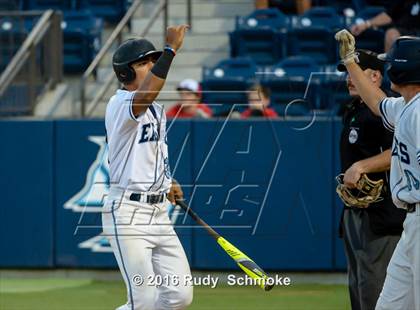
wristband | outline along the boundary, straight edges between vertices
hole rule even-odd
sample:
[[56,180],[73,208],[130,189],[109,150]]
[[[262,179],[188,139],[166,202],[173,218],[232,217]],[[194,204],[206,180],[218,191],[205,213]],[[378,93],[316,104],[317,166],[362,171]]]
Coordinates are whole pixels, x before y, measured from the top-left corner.
[[344,57],[344,59],[342,59],[342,63],[345,65],[346,65],[352,62],[359,63],[359,59],[358,57],[359,53],[355,52],[352,52]]
[[368,21],[365,21],[365,23],[368,29],[372,27],[372,24],[370,20],[366,20]]
[[167,50],[173,53],[174,57],[176,54],[175,48],[174,50],[171,46],[167,45],[164,47],[164,50]]
[[173,59],[175,55],[172,51],[169,51],[165,46],[165,48],[162,54],[156,62],[154,66],[152,67],[151,72],[158,77],[162,79],[166,79],[168,73]]

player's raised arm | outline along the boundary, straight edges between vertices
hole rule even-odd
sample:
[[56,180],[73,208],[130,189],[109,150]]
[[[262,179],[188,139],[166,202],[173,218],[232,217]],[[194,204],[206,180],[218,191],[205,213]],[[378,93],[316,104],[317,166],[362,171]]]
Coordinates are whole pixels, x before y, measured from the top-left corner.
[[357,63],[357,55],[355,51],[355,40],[352,34],[346,30],[342,30],[336,33],[335,37],[339,44],[340,59],[346,67],[353,83],[362,99],[372,111],[375,115],[380,115],[379,104],[387,95],[378,87],[371,82],[366,75],[364,75],[362,70]]
[[182,45],[186,30],[190,27],[187,25],[180,25],[178,26],[171,26],[167,28],[166,39],[166,45],[161,56],[158,59],[139,86],[133,100],[132,110],[134,116],[137,116],[146,111],[149,105],[155,100],[163,86],[170,68],[173,59],[179,49]]

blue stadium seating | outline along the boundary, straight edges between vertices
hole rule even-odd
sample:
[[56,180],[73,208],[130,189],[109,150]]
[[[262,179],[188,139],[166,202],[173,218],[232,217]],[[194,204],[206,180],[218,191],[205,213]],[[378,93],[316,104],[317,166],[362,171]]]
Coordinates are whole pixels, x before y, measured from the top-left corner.
[[340,29],[343,25],[343,21],[341,16],[339,15],[334,7],[315,7],[303,13],[302,18],[298,18],[298,26],[306,27],[309,26],[327,26],[332,29]]
[[294,100],[292,101],[288,104],[281,104],[273,105],[273,106],[277,113],[280,117],[292,117],[307,116],[311,115],[312,108],[309,105],[305,100],[299,99],[298,100]]
[[[73,11],[73,12],[90,10],[95,16],[103,18],[110,22],[118,22],[124,15],[128,7],[128,0],[25,0],[24,8],[28,10],[42,10],[51,9],[60,10],[64,12]],[[13,1],[11,0],[0,0],[0,6],[2,1]]]
[[86,10],[87,11],[72,11],[66,12],[64,16],[63,31],[64,42],[63,46],[64,54],[64,70],[67,72],[80,72],[87,68],[99,50],[101,45],[101,34],[103,26],[102,20],[93,16],[90,11]]
[[204,68],[203,73],[202,90],[203,88],[203,102],[210,104],[218,104],[211,106],[215,115],[226,115],[232,107],[232,104],[242,104],[236,110],[242,110],[247,102],[246,90],[256,81],[256,77],[257,65],[251,58],[234,58],[221,61],[219,64],[212,68]]
[[26,0],[26,2],[24,6],[26,10],[42,10],[53,9],[57,10],[66,11],[74,9],[75,5],[75,0]]
[[3,71],[24,41],[28,34],[24,24],[17,20],[9,17],[0,18],[0,72]]
[[[112,22],[119,21],[121,17],[125,14],[127,7],[127,0],[26,0],[24,8],[30,10],[44,10],[52,8],[63,12],[63,20],[62,24],[63,32],[63,50],[64,56],[63,63],[65,72],[81,72],[86,69],[100,48],[101,42],[101,34],[103,26],[102,17]],[[32,21],[31,26],[34,26]]]
[[[270,68],[270,72],[265,74],[261,80],[261,84],[271,89],[271,98],[272,106],[278,111],[280,115],[284,114],[287,107],[289,104],[288,115],[306,115],[312,109],[318,107],[319,103],[319,98],[315,95],[320,88],[320,80],[315,77],[311,77],[311,72],[319,72],[320,68],[312,58],[303,56],[293,56],[283,60],[276,65]],[[310,77],[312,82],[308,85]]]
[[337,11],[341,13],[344,9],[351,8],[356,9],[360,8],[360,3],[359,5],[360,0],[354,1],[356,0],[316,0],[312,2],[312,5],[317,6],[323,6],[334,7]]
[[288,16],[284,14],[276,8],[269,9],[256,10],[247,16],[243,17],[237,16],[236,19],[235,29],[245,29],[264,28],[268,28],[277,30],[286,29],[289,25],[290,21]]
[[[63,66],[65,71],[71,73],[81,72],[87,68],[99,50],[101,45],[101,35],[103,27],[103,23],[102,19],[95,17],[90,10],[81,10],[79,11],[69,10],[63,12],[63,20],[61,25],[63,32]],[[39,18],[25,19],[26,28],[30,31]]]
[[0,0],[0,11],[17,10],[22,10],[23,8],[23,2],[18,0]]
[[124,15],[127,9],[128,5],[128,0],[78,0],[77,8],[82,9],[87,9],[91,10],[94,15],[98,17],[104,18],[106,20],[110,22],[118,22]]
[[337,45],[334,39],[334,34],[336,31],[344,26],[343,20],[336,12],[334,8],[328,7],[315,7],[304,14],[298,17],[296,25],[289,31],[288,55],[300,55],[309,56],[316,60],[320,64],[335,63],[338,57],[337,52]]
[[277,9],[266,9],[262,10],[256,10],[246,17],[236,17],[236,30],[230,33],[231,57],[250,57],[259,64],[273,64],[277,62],[286,55],[286,50],[287,38],[285,34],[289,23],[289,18]]
[[318,96],[320,97],[320,104],[319,108],[323,110],[330,110],[332,115],[336,115],[342,105],[348,101],[350,97],[347,89],[346,82],[346,74],[341,72],[336,71],[335,65],[333,65],[331,70],[326,74],[322,80],[322,87],[319,92]]
[[[365,31],[357,37],[357,48],[370,50],[379,53],[383,52],[384,48],[384,30],[380,28],[377,29],[371,28]],[[367,7],[359,12],[356,16],[352,23],[361,23],[371,18],[384,11],[384,7]]]
[[228,35],[230,35],[231,57],[243,57],[247,56],[252,58],[257,63],[261,65],[270,65],[275,63],[286,56],[287,38],[285,34],[273,29],[260,29],[238,29]]
[[[32,111],[32,108],[29,103],[27,99],[29,95],[28,92],[28,88],[23,84],[21,85],[13,85],[8,88],[5,93],[0,99],[0,116],[4,117],[15,116],[21,116],[30,115]],[[40,87],[36,90],[39,91]]]

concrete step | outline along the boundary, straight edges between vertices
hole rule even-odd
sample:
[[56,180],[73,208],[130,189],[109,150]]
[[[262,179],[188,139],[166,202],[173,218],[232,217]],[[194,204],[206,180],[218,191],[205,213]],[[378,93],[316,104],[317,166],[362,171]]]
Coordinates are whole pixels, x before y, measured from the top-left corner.
[[[195,19],[193,23],[193,28],[189,31],[190,33],[205,34],[226,34],[234,29],[234,25],[235,23],[234,19],[214,17],[208,17],[210,18]],[[134,19],[132,23],[132,33],[139,35],[143,31],[148,23],[148,19]],[[160,18],[154,22],[153,26],[149,29],[149,34],[162,34],[163,30],[163,22],[161,18]],[[169,25],[174,25],[181,24],[185,23],[185,19],[181,18],[169,18]]]
[[226,51],[217,52],[207,51],[194,52],[186,51],[181,50],[174,59],[173,63],[173,67],[170,69],[176,70],[185,66],[210,66],[214,65],[223,59],[227,58],[230,54]]
[[[95,97],[102,88],[104,84],[96,83],[90,83],[86,84],[86,93],[85,97],[87,103],[90,103]],[[111,84],[106,90],[102,98],[107,101],[115,94],[116,89],[118,89],[119,85],[119,84],[116,79]]]
[[105,81],[109,74],[113,73],[114,72],[112,66],[109,66],[105,67],[99,67],[97,71],[97,78],[95,82],[93,79],[89,81],[91,83],[98,84],[98,85],[103,83]]
[[47,118],[58,115],[68,115],[72,113],[71,106],[68,99],[64,104],[63,98],[65,98],[69,90],[69,85],[65,83],[60,83],[53,89],[46,92],[42,97],[39,102],[35,107],[34,112],[34,116],[38,117]]
[[202,76],[202,68],[197,66],[193,66],[195,67],[183,67],[176,70],[170,71],[167,77],[167,82],[179,82],[183,80],[183,79],[190,78],[200,81]]
[[90,116],[90,117],[95,118],[104,118],[105,116],[106,107],[107,103],[107,99],[106,101],[102,101],[99,103],[98,104],[95,109]]

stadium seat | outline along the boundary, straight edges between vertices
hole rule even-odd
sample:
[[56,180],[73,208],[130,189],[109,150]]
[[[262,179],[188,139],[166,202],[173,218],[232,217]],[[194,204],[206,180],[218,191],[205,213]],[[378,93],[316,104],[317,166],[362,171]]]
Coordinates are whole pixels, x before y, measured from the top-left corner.
[[65,11],[71,10],[75,8],[75,0],[27,0],[24,6],[26,10],[44,10],[51,9]]
[[236,19],[235,29],[246,29],[265,28],[277,30],[286,29],[289,25],[289,17],[284,14],[276,8],[271,8],[269,9],[264,9],[256,10],[247,16],[237,16]]
[[343,21],[341,16],[337,14],[336,8],[332,7],[314,7],[303,14],[298,20],[298,25],[303,27],[314,26],[327,26],[333,29],[340,29],[343,25]]
[[[0,116],[4,117],[17,116],[26,116],[32,114],[32,108],[33,108],[30,104],[28,99],[29,95],[29,90],[26,84],[21,83],[19,84],[9,86],[6,91],[0,99]],[[42,87],[38,86],[35,90],[38,95],[42,88]]]
[[341,14],[345,9],[349,8],[356,9],[356,10],[360,8],[359,2],[361,2],[360,0],[354,1],[356,0],[315,0],[314,2],[313,0],[313,5],[320,6],[333,7],[335,8],[337,12]]
[[[365,31],[357,37],[357,47],[361,49],[365,49],[373,51],[379,53],[383,52],[384,48],[384,30],[379,28],[375,29],[371,28]],[[380,13],[384,12],[384,7],[367,7],[357,14],[355,18],[352,22],[357,24],[362,23],[367,20],[372,18]]]
[[277,62],[286,55],[287,42],[286,31],[289,24],[289,18],[277,9],[265,9],[261,10],[256,10],[248,16],[236,18],[236,24],[235,31],[230,33],[230,37],[231,57],[250,57],[257,63],[262,65],[273,64]]
[[294,100],[296,101],[292,101],[288,104],[277,104],[271,105],[280,117],[287,117],[285,118],[292,117],[307,116],[311,115],[311,109],[308,105],[306,101],[302,100]]
[[22,44],[29,33],[23,24],[19,20],[9,17],[0,18],[0,72],[4,70],[7,65],[16,53]]
[[64,21],[62,25],[64,41],[63,45],[64,53],[64,70],[67,72],[80,72],[86,69],[93,59],[99,50],[101,45],[101,34],[103,26],[102,20],[93,16],[90,11],[78,11],[66,12],[64,16]]
[[[266,73],[261,80],[261,84],[267,87],[271,90],[271,96],[272,106],[283,116],[288,105],[290,105],[287,112],[296,115],[306,115],[311,109],[316,108],[319,104],[318,96],[315,95],[320,88],[320,80],[316,77],[311,77],[311,72],[317,72],[321,69],[312,58],[303,56],[293,56],[285,59],[276,65],[270,68],[270,72]],[[308,84],[310,79],[310,84]]]
[[287,38],[285,34],[273,29],[257,29],[238,29],[228,35],[230,35],[231,57],[250,57],[257,63],[261,65],[271,65],[277,62],[286,56]]
[[127,9],[128,5],[128,0],[78,0],[77,9],[87,9],[92,11],[95,16],[103,18],[110,22],[118,22],[124,15]]
[[335,69],[329,72],[329,74],[325,75],[322,81],[322,87],[319,92],[318,96],[320,97],[320,104],[319,108],[323,110],[330,110],[332,115],[336,115],[342,105],[349,101],[350,98],[346,84],[346,74],[341,72],[336,71],[335,66],[331,66]]
[[0,11],[17,10],[22,10],[23,8],[23,1],[17,0],[0,0]]
[[292,56],[297,55],[310,56],[320,64],[334,63],[337,59],[337,45],[334,39],[334,33],[338,30],[345,26],[344,25],[342,18],[337,14],[334,8],[328,7],[316,7],[310,10],[309,10],[303,15],[298,17],[296,25],[289,31],[288,55]]
[[237,110],[243,110],[244,106],[247,102],[246,90],[255,82],[257,67],[255,62],[249,58],[234,58],[221,61],[219,64],[212,68],[204,68],[203,73],[202,90],[203,88],[203,102],[210,104],[215,115],[227,115],[229,112],[233,104],[240,104],[241,106],[237,107]]
[[[71,10],[63,12],[63,20],[61,24],[63,32],[63,66],[65,71],[69,73],[74,73],[81,72],[87,68],[99,50],[101,45],[101,35],[103,27],[103,23],[102,19],[95,17],[90,10],[82,10],[80,11]],[[24,20],[29,31],[38,20],[38,18]]]

